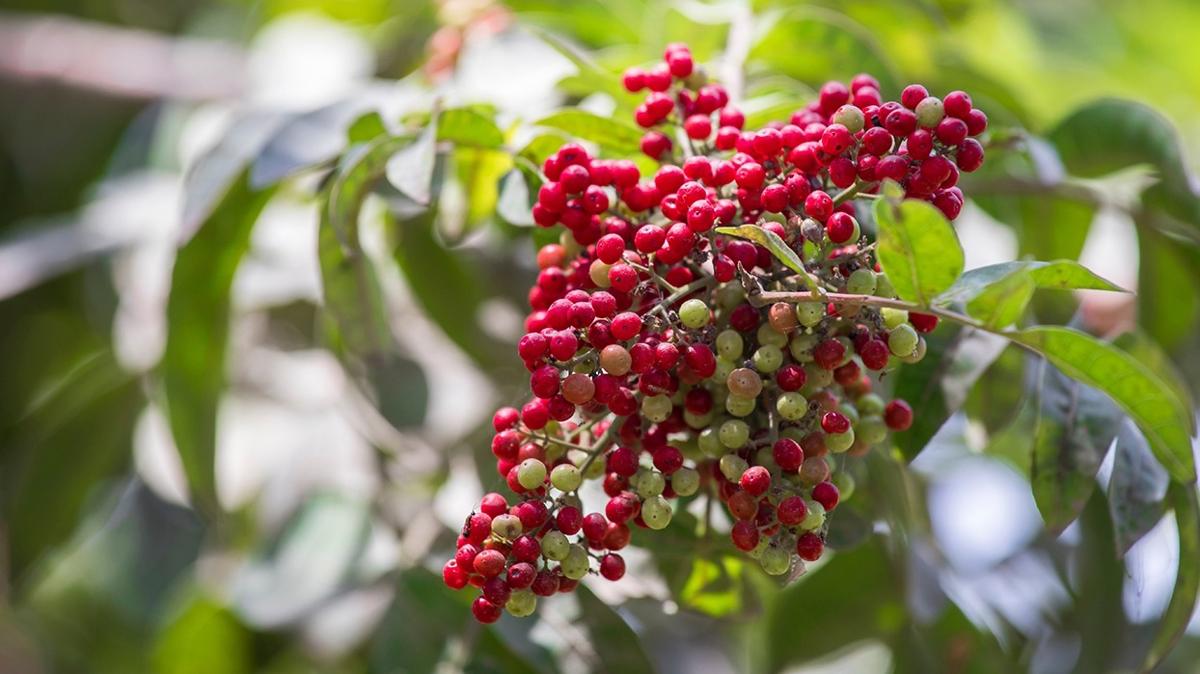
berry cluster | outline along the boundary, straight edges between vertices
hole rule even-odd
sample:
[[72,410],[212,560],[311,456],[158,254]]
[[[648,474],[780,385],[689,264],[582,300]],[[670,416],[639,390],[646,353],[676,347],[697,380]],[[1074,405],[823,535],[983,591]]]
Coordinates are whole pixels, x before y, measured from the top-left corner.
[[[599,159],[579,144],[567,144],[543,163],[544,181],[532,212],[537,225],[565,227],[561,240],[538,251],[539,276],[528,297],[532,310],[517,349],[530,374],[531,399],[518,409],[505,406],[494,415],[496,467],[515,497],[489,493],[465,522],[455,555],[442,569],[447,586],[482,588],[472,610],[482,623],[533,612],[538,597],[572,590],[592,570],[613,581],[626,573],[621,554],[635,528],[667,528],[676,510],[697,499],[718,499],[729,513],[731,543],[760,561],[767,574],[782,575],[822,556],[829,513],[854,490],[846,467],[893,431],[909,428],[914,412],[904,400],[886,401],[876,390],[881,373],[925,356],[924,334],[936,328],[937,317],[870,305],[861,296],[896,297],[859,225],[855,204],[875,198],[882,179],[899,182],[908,197],[927,199],[953,220],[963,205],[958,173],[980,167],[986,118],[961,91],[937,99],[918,84],[905,88],[899,102],[882,102],[877,80],[865,75],[821,87],[819,99],[782,122],[751,133],[722,86],[706,83],[686,46],[671,45],[659,66],[626,71],[623,85],[632,92],[650,90],[634,117],[647,130],[641,148],[662,166],[646,181],[633,161]],[[797,275],[756,242],[717,232],[716,227],[748,224],[771,232],[801,255],[810,276]],[[579,488],[595,479],[609,499],[601,510],[587,512]]]

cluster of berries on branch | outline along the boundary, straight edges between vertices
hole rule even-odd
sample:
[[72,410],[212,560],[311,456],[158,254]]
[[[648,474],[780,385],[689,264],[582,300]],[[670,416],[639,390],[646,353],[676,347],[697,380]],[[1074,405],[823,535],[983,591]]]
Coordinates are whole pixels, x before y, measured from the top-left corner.
[[[937,327],[937,317],[839,297],[896,298],[859,223],[859,208],[877,197],[882,180],[896,181],[908,197],[928,200],[950,219],[957,218],[963,202],[958,173],[980,167],[986,117],[961,90],[937,99],[920,85],[906,86],[898,102],[882,100],[879,83],[867,74],[822,86],[818,99],[783,121],[752,132],[722,86],[707,82],[686,46],[674,44],[654,68],[626,70],[623,83],[630,92],[649,91],[634,118],[646,130],[641,149],[661,166],[644,180],[635,161],[597,158],[584,146],[570,142],[545,160],[533,217],[539,227],[563,226],[560,243],[543,246],[518,354],[530,373],[528,402],[496,411],[491,452],[512,496],[488,493],[468,517],[442,576],[450,588],[480,587],[472,612],[482,622],[533,613],[538,598],[569,591],[591,572],[614,582],[626,573],[622,555],[634,529],[662,530],[677,511],[705,498],[721,503],[723,512],[704,531],[726,530],[733,545],[755,558],[769,575],[795,574],[823,555],[829,515],[854,491],[848,467],[889,435],[912,425],[913,409],[902,399],[885,400],[880,381],[889,370],[925,357],[924,335]],[[747,224],[775,234],[803,260],[808,275],[797,275],[761,244],[717,230]],[[588,507],[580,495],[595,482],[608,500]],[[766,292],[788,301],[765,302]]]

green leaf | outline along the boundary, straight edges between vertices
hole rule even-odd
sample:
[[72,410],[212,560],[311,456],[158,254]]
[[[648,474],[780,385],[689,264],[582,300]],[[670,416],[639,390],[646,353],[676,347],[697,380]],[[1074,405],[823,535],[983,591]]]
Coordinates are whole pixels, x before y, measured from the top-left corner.
[[1049,138],[1057,147],[1065,165],[1072,174],[1088,177],[1105,175],[1133,165],[1144,164],[1153,166],[1159,175],[1159,183],[1149,188],[1143,196],[1144,203],[1153,208],[1161,208],[1177,219],[1200,227],[1200,196],[1184,159],[1180,140],[1176,131],[1168,120],[1151,108],[1139,103],[1117,99],[1101,99],[1085,105],[1068,115],[1049,133]]
[[[1194,410],[1196,406],[1191,391],[1180,372],[1166,352],[1146,334],[1137,330],[1121,334],[1114,340],[1114,344],[1134,358],[1144,367],[1159,377],[1163,383],[1167,385],[1182,404],[1184,410]],[[1189,415],[1193,422],[1189,429],[1194,433],[1196,428],[1193,415]]]
[[1079,516],[1096,486],[1095,476],[1117,433],[1123,417],[1105,395],[1064,375],[1055,368],[1043,362],[1035,402],[1037,412],[1033,428],[1029,471],[1034,497],[1048,529],[1055,534],[1059,533]]
[[1166,509],[1165,501],[1170,480],[1166,472],[1154,457],[1144,437],[1131,423],[1125,422],[1121,426],[1114,449],[1114,457],[1108,489],[1108,503],[1113,524],[1116,549],[1118,556],[1122,556],[1160,521]]
[[978,379],[999,356],[1008,344],[1004,339],[982,331],[947,325],[925,336],[927,347],[926,357],[916,364],[910,364],[898,369],[893,380],[893,392],[895,397],[903,399],[922,413],[914,415],[913,425],[908,430],[892,434],[893,441],[906,459],[910,461],[919,454],[951,415],[962,407]]
[[153,650],[154,671],[160,674],[236,674],[252,671],[252,635],[227,608],[208,597],[195,595],[159,636]]
[[564,109],[537,120],[534,125],[559,129],[578,138],[596,143],[602,149],[619,156],[635,155],[640,152],[642,132],[633,126],[609,117],[604,117],[579,109]]
[[936,304],[945,305],[960,303],[966,304],[998,283],[1013,283],[1013,276],[1027,276],[1036,288],[1064,290],[1098,290],[1126,292],[1124,289],[1104,279],[1077,262],[1070,260],[1049,261],[1017,261],[994,264],[966,271],[952,286],[934,300]]
[[767,671],[783,671],[789,665],[816,660],[853,642],[873,638],[886,638],[897,633],[903,626],[906,618],[899,569],[892,565],[878,539],[848,552],[833,554],[827,562],[804,576],[795,584],[779,592],[771,604],[766,619]]
[[197,233],[177,254],[167,307],[167,339],[161,367],[166,404],[173,435],[190,488],[190,496],[199,507],[211,511],[217,507],[215,464],[217,412],[226,377],[225,367],[230,315],[230,294],[235,273],[248,248],[253,225],[270,197],[272,190],[255,191],[248,185],[248,172],[244,170]]
[[436,137],[437,119],[433,119],[420,133],[413,142],[395,153],[388,161],[386,167],[386,176],[391,185],[420,205],[429,205],[432,199],[433,180],[437,156]]
[[1009,424],[1019,410],[1026,395],[1025,386],[1025,366],[1028,355],[1026,351],[1014,345],[1009,345],[984,373],[972,388],[964,409],[972,420],[980,422],[989,433],[995,433]]
[[586,586],[580,586],[576,592],[581,608],[583,622],[587,626],[600,666],[599,671],[641,673],[653,673],[655,669],[646,654],[637,635],[619,613],[596,597]]
[[1146,436],[1154,453],[1175,480],[1185,482],[1195,481],[1195,470],[1191,445],[1192,414],[1161,379],[1128,354],[1114,346],[1071,328],[1040,326],[1012,333],[1011,338],[1045,356],[1049,362],[1069,376],[1106,393],[1132,418]]
[[460,147],[454,152],[457,175],[466,197],[465,230],[457,238],[489,220],[495,214],[500,194],[500,185],[503,178],[513,166],[512,156],[505,152],[493,150],[465,148]]
[[544,133],[535,136],[518,152],[518,156],[528,160],[532,165],[533,170],[540,171],[543,161],[556,152],[568,139],[556,133]]
[[993,330],[1006,327],[1018,321],[1032,298],[1036,285],[1030,274],[1019,271],[1011,274],[987,286],[966,305],[968,313],[978,319],[989,329]]
[[[869,29],[842,13],[816,6],[808,5],[798,8],[765,13],[756,26],[756,39],[749,54],[750,59],[767,63],[775,70],[799,80],[817,85],[831,78],[847,81],[859,72],[871,72],[879,78],[884,91],[898,91],[899,81],[896,68],[884,49]],[[806,58],[795,58],[793,47],[798,44],[806,45]]]
[[712,558],[695,557],[683,577],[683,583],[678,592],[681,603],[690,608],[716,617],[727,616],[741,611],[743,607],[743,585],[742,578],[745,565],[742,559],[727,555],[719,555]]
[[505,138],[503,133],[493,120],[484,114],[478,108],[465,107],[448,109],[441,112],[437,122],[437,140],[448,141],[456,144],[485,149],[498,149],[503,147]]
[[905,200],[898,203],[886,198],[875,201],[874,214],[878,230],[878,258],[883,271],[887,273],[898,295],[902,299],[927,306],[934,297],[951,287],[963,272],[964,254],[954,229],[937,208],[927,202],[916,200]]
[[1170,602],[1158,623],[1156,635],[1140,670],[1148,672],[1154,670],[1172,650],[1184,633],[1194,613],[1200,588],[1200,566],[1194,562],[1200,558],[1200,508],[1195,485],[1172,484],[1169,495],[1175,515],[1179,538],[1179,551],[1175,585]]
[[380,625],[375,631],[369,649],[372,672],[435,672],[446,654],[448,636],[460,633],[470,619],[469,599],[462,593],[447,588],[435,574],[420,567],[398,573],[395,597]]
[[[1167,349],[1177,348],[1195,333],[1200,310],[1200,251],[1195,246],[1183,245],[1157,231],[1151,218],[1144,214],[1137,218],[1139,247],[1138,290],[1141,299],[1137,307],[1139,325]],[[1161,300],[1170,297],[1170,302]]]
[[814,290],[820,287],[819,280],[806,270],[799,255],[776,234],[757,225],[748,224],[735,227],[719,227],[714,230],[718,233],[745,239],[752,241],[766,248],[775,257],[787,267],[806,279],[807,289]]
[[369,142],[387,133],[387,128],[381,115],[376,111],[371,111],[357,118],[347,129],[346,136],[350,143],[355,144]]

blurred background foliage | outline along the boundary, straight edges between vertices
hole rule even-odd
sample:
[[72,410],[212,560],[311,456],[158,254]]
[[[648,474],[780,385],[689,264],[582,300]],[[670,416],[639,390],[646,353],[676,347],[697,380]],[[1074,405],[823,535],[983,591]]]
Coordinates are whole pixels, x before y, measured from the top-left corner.
[[[961,351],[940,391],[919,380],[928,421],[898,441],[904,457],[873,455],[857,495],[837,511],[833,559],[782,591],[720,540],[698,549],[682,516],[618,584],[547,602],[536,618],[479,628],[433,570],[477,494],[499,486],[486,454],[490,408],[515,401],[525,378],[512,351],[534,265],[528,214],[529,166],[573,132],[618,155],[637,142],[621,122],[635,102],[617,86],[616,72],[655,58],[667,41],[687,41],[716,76],[740,91],[751,124],[786,117],[826,79],[873,71],[893,98],[911,80],[941,92],[964,87],[993,120],[989,164],[966,188],[973,201],[959,222],[970,266],[1022,257],[1079,258],[1138,297],[1040,296],[1033,310],[1041,321],[1072,321],[1118,342],[1155,371],[1200,375],[1200,189],[1193,174],[1200,145],[1200,4],[1186,0],[858,0],[851,2],[456,0],[8,0],[0,16],[0,184],[0,670],[7,672],[323,672],[1132,671],[1143,661],[1161,625],[1186,625],[1193,606],[1169,602],[1200,575],[1197,521],[1127,422],[1080,455],[1062,483],[1028,484],[1032,383],[1054,377],[1011,348]],[[1200,621],[1194,620],[1160,671],[1200,672]],[[616,122],[547,115],[568,102]],[[419,137],[436,99],[443,115]],[[434,163],[433,140],[452,146]]]

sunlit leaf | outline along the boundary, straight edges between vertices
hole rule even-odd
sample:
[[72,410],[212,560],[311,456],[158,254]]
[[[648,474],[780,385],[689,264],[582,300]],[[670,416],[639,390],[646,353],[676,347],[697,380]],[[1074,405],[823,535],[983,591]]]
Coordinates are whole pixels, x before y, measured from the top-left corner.
[[486,149],[500,149],[504,143],[504,134],[494,121],[476,108],[453,108],[442,111],[438,118],[437,139],[462,145]]
[[630,156],[639,153],[642,134],[638,129],[622,121],[607,117],[603,117],[580,109],[564,109],[537,120],[534,124],[545,127],[556,128],[578,138],[596,143],[602,149],[620,156]]
[[874,215],[878,231],[878,256],[881,267],[887,273],[899,298],[927,306],[933,298],[952,286],[962,273],[964,265],[963,250],[952,226],[936,208],[927,202],[916,200],[905,200],[897,204],[890,199],[881,199],[875,202]]
[[1122,288],[1104,279],[1077,262],[1070,260],[1049,261],[1019,261],[1000,263],[977,268],[967,271],[948,289],[936,298],[935,302],[939,304],[967,303],[996,284],[1014,282],[1014,277],[1027,276],[1038,289],[1125,291]]
[[[886,52],[869,30],[843,13],[813,5],[764,13],[756,28],[756,38],[750,53],[751,59],[765,62],[778,71],[805,82],[818,85],[831,78],[847,81],[857,73],[870,72],[879,78],[885,92],[898,90],[899,83],[896,69]],[[795,58],[796,44],[806,45],[805,58]]]
[[1104,392],[1132,417],[1147,438],[1157,458],[1176,480],[1186,482],[1196,479],[1191,446],[1191,413],[1160,378],[1140,365],[1134,358],[1112,345],[1070,328],[1062,327],[1040,326],[1014,333],[1012,338],[1042,354],[1050,362],[1069,376]]
[[217,504],[215,464],[217,411],[226,380],[225,366],[230,314],[230,294],[235,273],[248,248],[254,223],[270,197],[271,191],[255,191],[249,185],[247,171],[243,172],[196,234],[178,253],[173,272],[167,310],[167,340],[161,367],[165,397],[173,434],[188,482],[192,499],[202,508],[213,509]]
[[[1114,344],[1135,359],[1145,368],[1157,376],[1163,383],[1167,385],[1180,402],[1185,410],[1194,410],[1196,407],[1192,393],[1183,376],[1166,351],[1146,334],[1136,330],[1121,334],[1114,340]],[[1192,420],[1191,431],[1195,431],[1195,415],[1188,415]]]
[[742,225],[735,227],[719,227],[714,230],[719,233],[750,240],[764,247],[777,259],[787,267],[801,276],[807,279],[808,289],[820,288],[819,280],[806,270],[800,256],[775,233],[756,225]]
[[1018,321],[1032,298],[1036,285],[1030,274],[1017,271],[989,285],[967,303],[967,310],[970,315],[978,319],[989,329],[996,329],[1006,327]]
[[210,597],[196,595],[160,634],[154,648],[153,657],[156,672],[163,674],[235,674],[252,671],[252,636],[228,609]]

